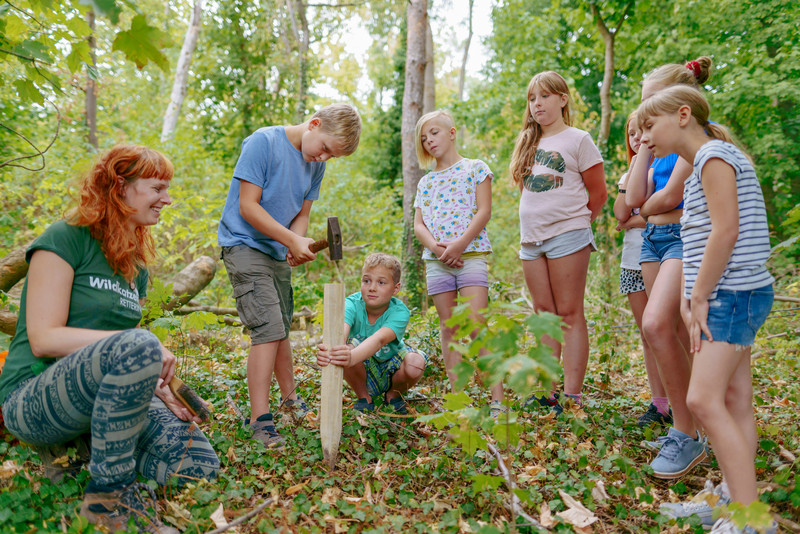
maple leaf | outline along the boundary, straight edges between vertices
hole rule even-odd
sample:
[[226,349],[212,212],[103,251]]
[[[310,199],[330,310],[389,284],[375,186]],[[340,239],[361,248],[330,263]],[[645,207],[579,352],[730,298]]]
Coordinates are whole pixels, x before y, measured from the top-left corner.
[[140,70],[151,61],[164,71],[168,71],[168,61],[161,49],[169,44],[169,40],[166,34],[160,30],[149,25],[144,15],[137,15],[132,20],[130,30],[118,32],[112,46],[112,50],[118,50],[124,53],[128,59],[133,61]]

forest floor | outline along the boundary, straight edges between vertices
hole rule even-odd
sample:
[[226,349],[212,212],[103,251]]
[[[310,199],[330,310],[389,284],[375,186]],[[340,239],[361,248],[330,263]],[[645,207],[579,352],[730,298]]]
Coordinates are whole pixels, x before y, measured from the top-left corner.
[[[248,407],[245,368],[248,342],[236,327],[205,327],[195,334],[186,319],[174,318],[169,341],[180,358],[179,373],[215,406],[213,421],[201,425],[220,457],[223,466],[216,481],[192,481],[179,490],[167,488],[158,490],[165,521],[185,532],[207,532],[252,512],[258,512],[227,532],[540,532],[703,532],[695,520],[678,524],[657,513],[661,502],[683,500],[701,490],[706,478],[718,483],[721,475],[714,456],[680,479],[669,482],[652,477],[648,464],[654,454],[639,443],[654,436],[653,429],[639,429],[634,422],[648,406],[649,396],[638,335],[629,315],[600,308],[588,310],[592,332],[590,364],[585,384],[583,409],[568,411],[556,418],[542,407],[529,412],[520,408],[520,399],[513,398],[519,432],[508,432],[510,443],[497,442],[488,413],[486,390],[473,385],[466,389],[476,408],[470,421],[460,420],[484,447],[456,443],[450,431],[416,420],[417,415],[434,414],[448,407],[446,379],[436,347],[438,341],[435,315],[418,316],[411,326],[411,337],[433,355],[420,385],[409,394],[410,417],[402,417],[379,408],[376,414],[359,415],[351,409],[353,393],[345,386],[342,438],[337,464],[330,470],[323,464],[318,425],[314,415],[295,423],[285,413],[278,423],[280,431],[288,437],[285,451],[273,451],[250,439],[240,417]],[[798,382],[800,325],[797,303],[777,303],[757,339],[752,358],[756,417],[760,432],[756,464],[762,503],[768,503],[783,532],[800,532],[800,431],[800,386]],[[0,532],[92,532],[92,528],[76,515],[89,474],[86,469],[55,484],[45,477],[39,455],[3,430],[0,453]],[[298,393],[318,412],[319,378],[313,347],[316,324],[304,333],[293,333]],[[511,513],[509,486],[513,483],[522,515]],[[273,404],[278,405],[277,388],[273,388]]]

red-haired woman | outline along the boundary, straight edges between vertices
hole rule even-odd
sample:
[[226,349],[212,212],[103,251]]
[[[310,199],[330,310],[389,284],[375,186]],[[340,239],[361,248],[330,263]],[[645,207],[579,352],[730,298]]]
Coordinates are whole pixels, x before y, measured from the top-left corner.
[[167,386],[175,371],[175,356],[152,334],[138,327],[148,279],[147,263],[154,257],[154,243],[148,227],[158,222],[162,208],[172,203],[167,190],[174,170],[169,160],[157,151],[139,146],[116,146],[102,156],[82,182],[78,207],[54,224],[33,242],[26,254],[30,267],[22,294],[18,324],[0,380],[0,396],[6,427],[21,440],[40,447],[62,443],[90,431],[91,437],[90,479],[80,513],[93,522],[115,532],[133,520],[141,531],[178,532],[162,524],[148,509],[156,504],[147,502],[145,491],[154,502],[154,493],[145,485],[136,482],[136,472],[163,485],[216,475],[220,463],[207,439],[193,422],[191,414],[176,400]]

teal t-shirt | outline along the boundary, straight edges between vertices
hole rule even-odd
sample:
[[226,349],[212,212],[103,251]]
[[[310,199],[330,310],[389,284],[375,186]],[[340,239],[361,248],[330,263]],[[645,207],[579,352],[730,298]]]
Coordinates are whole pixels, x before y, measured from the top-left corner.
[[395,297],[391,298],[388,309],[372,324],[369,323],[366,308],[361,293],[357,292],[347,297],[345,304],[345,323],[350,325],[349,341],[354,338],[360,342],[365,340],[383,327],[389,327],[395,334],[397,338],[384,346],[372,357],[381,362],[387,361],[405,347],[403,340],[410,317],[410,312],[403,302]]
[[[88,227],[71,225],[62,220],[53,224],[31,244],[25,255],[28,262],[35,250],[45,250],[53,252],[66,261],[75,271],[70,297],[69,311],[66,326],[100,330],[123,330],[137,327],[142,315],[139,299],[145,297],[148,274],[146,269],[140,270],[133,283],[129,284],[123,276],[114,273],[102,251],[99,242],[92,237]],[[0,403],[21,382],[40,373],[48,366],[55,362],[56,358],[39,358],[33,355],[28,338],[26,324],[27,278],[21,296],[19,315],[15,335],[11,343],[5,365],[0,376]]]

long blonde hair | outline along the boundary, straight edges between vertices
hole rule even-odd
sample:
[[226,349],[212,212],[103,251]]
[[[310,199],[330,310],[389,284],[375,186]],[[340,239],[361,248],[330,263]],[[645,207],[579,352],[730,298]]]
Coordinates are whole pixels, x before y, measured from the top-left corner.
[[530,101],[534,91],[538,88],[547,93],[567,96],[567,102],[562,109],[562,117],[567,127],[572,125],[569,107],[570,94],[565,78],[553,71],[546,71],[537,74],[532,77],[528,85],[522,129],[517,137],[509,168],[514,183],[519,184],[524,180],[525,176],[529,174],[534,162],[536,150],[542,135],[542,128],[534,119],[530,107]]
[[736,144],[728,129],[721,125],[709,122],[710,107],[705,97],[700,90],[686,85],[675,85],[659,91],[649,98],[642,102],[636,112],[639,127],[642,128],[650,117],[677,113],[682,106],[688,106],[694,119],[702,126],[710,137],[731,143]]
[[659,86],[666,87],[679,84],[699,88],[707,81],[711,73],[713,63],[711,58],[707,56],[700,56],[694,60],[690,61],[683,65],[679,64],[666,64],[657,68],[645,77],[645,82],[655,84]]

